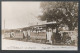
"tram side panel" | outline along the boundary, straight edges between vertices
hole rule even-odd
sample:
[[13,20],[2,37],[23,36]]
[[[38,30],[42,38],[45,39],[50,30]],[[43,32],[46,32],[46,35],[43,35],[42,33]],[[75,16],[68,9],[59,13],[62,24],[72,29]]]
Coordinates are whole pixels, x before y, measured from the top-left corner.
[[34,41],[44,43],[46,42],[46,32],[41,32],[35,33],[37,32],[31,32],[30,35],[30,41],[31,39],[34,43]]
[[10,38],[10,33],[5,33],[4,36],[4,38]]
[[37,38],[39,39],[46,40],[46,32],[39,32],[39,34]]
[[42,41],[40,42],[42,43],[46,43],[46,32],[39,32],[39,34],[37,38]]
[[14,34],[13,38],[18,39],[23,39],[24,38],[24,34],[19,32],[20,33],[15,33],[15,36]]
[[37,39],[46,39],[46,32],[38,32],[40,33],[31,32],[30,34],[30,38]]
[[34,32],[30,32],[30,39],[36,39],[38,35],[38,33]]

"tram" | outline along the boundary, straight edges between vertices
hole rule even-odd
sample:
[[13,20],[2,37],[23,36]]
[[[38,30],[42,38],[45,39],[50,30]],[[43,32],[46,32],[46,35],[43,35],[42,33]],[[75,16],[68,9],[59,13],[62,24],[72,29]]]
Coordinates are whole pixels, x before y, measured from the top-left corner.
[[[63,35],[66,32],[66,33],[69,32],[70,33],[70,32],[73,33],[73,31],[72,32],[71,31],[58,31],[59,25],[60,25],[59,23],[48,22],[50,23],[42,24],[42,25],[34,25],[34,26],[29,26],[29,27],[21,28],[21,29],[16,29],[16,30],[14,29],[14,30],[11,30],[9,32],[5,32],[6,35],[4,36],[5,38],[10,38],[10,39],[25,40],[25,41],[38,42],[38,43],[47,43],[47,44],[62,44],[63,43],[66,44],[67,43],[67,44],[71,44],[71,43],[69,39],[71,39],[71,38],[69,38],[69,35],[68,38],[65,38],[65,41]],[[66,36],[66,35],[65,36]],[[67,41],[68,40],[68,41]]]

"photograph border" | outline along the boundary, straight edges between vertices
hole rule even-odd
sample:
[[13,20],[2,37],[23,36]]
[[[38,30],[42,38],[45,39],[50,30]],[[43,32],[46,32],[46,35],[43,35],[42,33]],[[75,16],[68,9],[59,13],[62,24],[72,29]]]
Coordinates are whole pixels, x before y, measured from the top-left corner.
[[[80,37],[79,39],[80,35],[80,32],[79,34],[80,30],[79,28],[80,26],[80,21],[79,23],[80,19],[79,16],[80,18],[80,4],[79,5],[78,18],[78,50],[74,51],[74,50],[67,51],[65,50],[61,51],[63,50],[1,50],[2,46],[1,44],[2,44],[1,38],[0,41],[1,41],[0,44],[0,52],[3,53],[19,53],[17,52],[22,53],[27,53],[25,52],[32,53],[39,53],[37,52],[42,53],[49,53],[47,52],[54,53],[52,52],[57,53],[80,53]],[[1,21],[2,21],[2,17],[1,16],[2,16],[1,11],[2,10],[1,7],[2,7],[1,4],[2,1],[7,1],[5,2],[9,1],[13,1],[11,2],[16,1],[34,1],[32,2],[39,1],[78,1],[80,3],[80,1],[78,0],[3,0],[1,1],[0,2],[0,21]],[[1,22],[0,22],[0,30],[2,28],[1,25],[2,25]],[[0,39],[1,37],[1,36],[0,34]],[[1,34],[1,31],[0,33]]]

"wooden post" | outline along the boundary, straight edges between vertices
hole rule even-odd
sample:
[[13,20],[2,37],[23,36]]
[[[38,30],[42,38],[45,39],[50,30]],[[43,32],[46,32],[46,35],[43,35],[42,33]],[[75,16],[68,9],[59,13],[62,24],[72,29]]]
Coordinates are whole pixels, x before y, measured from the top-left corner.
[[47,40],[47,26],[46,28],[46,42]]

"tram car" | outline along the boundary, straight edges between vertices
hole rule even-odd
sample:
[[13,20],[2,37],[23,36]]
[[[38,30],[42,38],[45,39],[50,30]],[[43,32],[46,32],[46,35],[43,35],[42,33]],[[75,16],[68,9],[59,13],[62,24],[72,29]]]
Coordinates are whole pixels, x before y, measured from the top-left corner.
[[[63,44],[72,44],[72,42],[71,42],[72,40],[71,40],[71,36],[68,35],[67,34],[74,33],[74,31],[58,31],[58,28],[59,28],[59,23],[47,23],[47,24],[42,24],[42,25],[34,25],[34,26],[29,26],[30,27],[22,28],[23,29],[13,30],[7,33],[4,33],[7,34],[5,35],[5,38],[17,39],[17,40],[25,40],[25,41],[38,42],[38,43],[49,43],[49,44],[54,44],[55,43],[61,44],[62,42]],[[67,38],[66,36],[68,36]],[[66,38],[65,38],[66,37]]]
[[23,32],[21,32],[18,30],[8,30],[10,31],[6,32],[5,31],[4,38],[13,39],[20,39],[18,40],[23,39],[24,39],[24,37]]
[[[42,43],[46,43],[48,41],[50,42],[51,39],[51,36],[52,34],[51,33],[52,33],[52,30],[57,27],[56,27],[58,25],[57,23],[47,23],[47,24],[42,24],[42,25],[34,25],[34,26],[30,26],[30,27],[25,28],[26,30],[23,30],[23,29],[18,29],[18,30],[16,30],[14,29],[14,30],[10,30],[9,34],[5,35],[5,38],[6,38],[6,36],[9,38],[12,38],[12,39],[26,39],[27,41],[33,41],[33,42],[42,42]],[[47,32],[49,32],[49,34]],[[50,36],[49,36],[50,33]],[[49,32],[49,31],[51,31]],[[49,31],[48,31],[49,30]],[[51,32],[51,33],[50,32]]]

